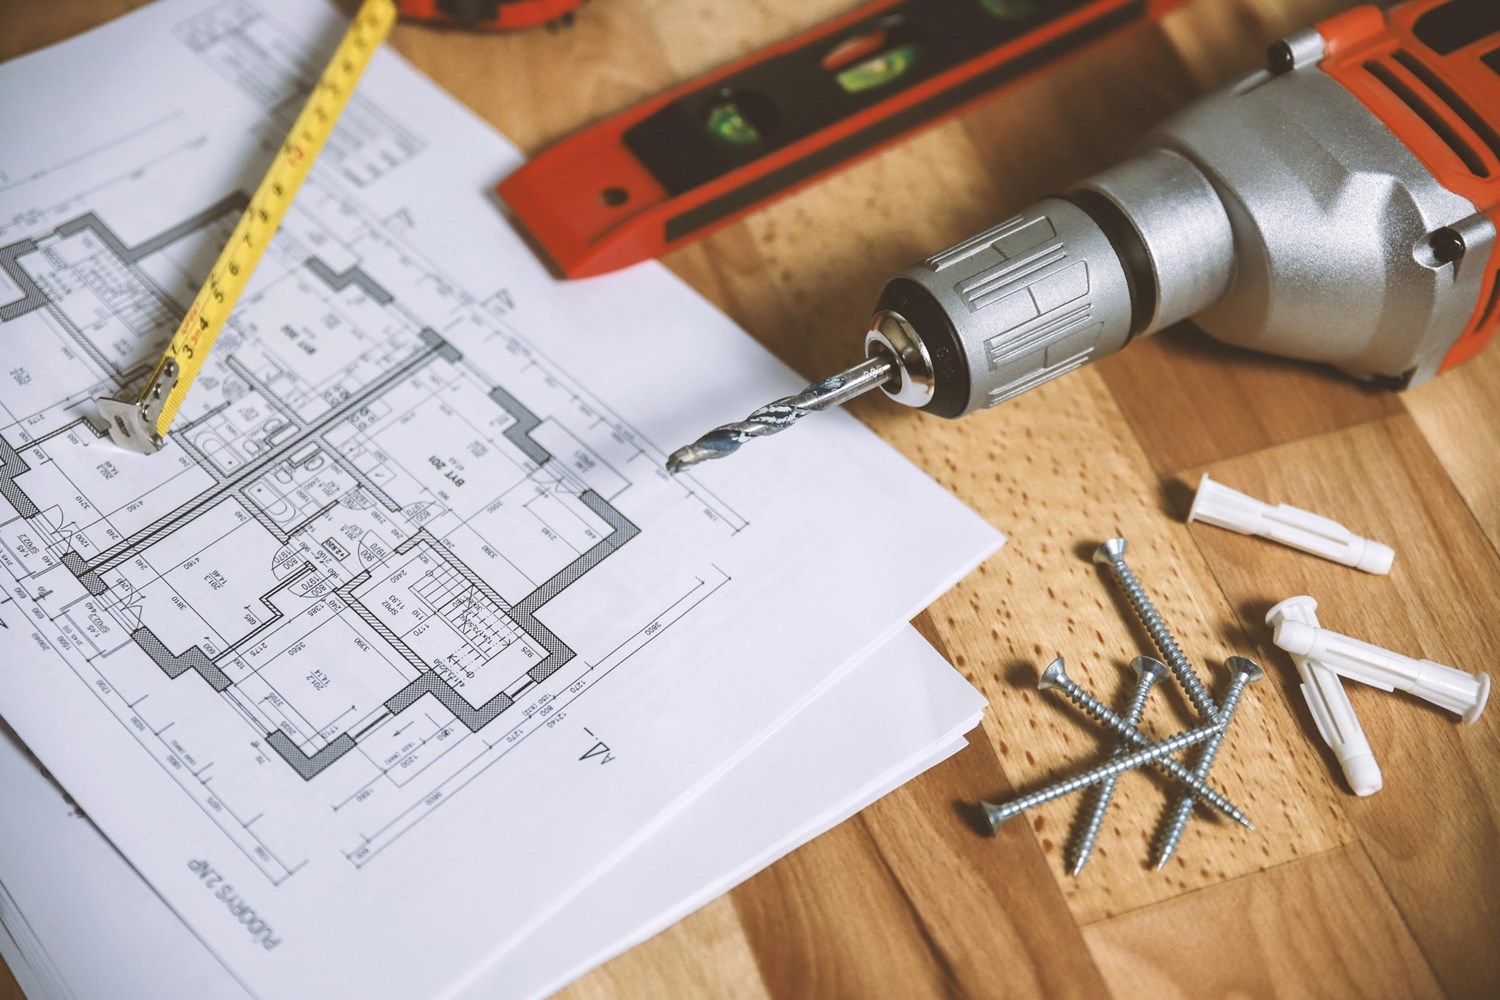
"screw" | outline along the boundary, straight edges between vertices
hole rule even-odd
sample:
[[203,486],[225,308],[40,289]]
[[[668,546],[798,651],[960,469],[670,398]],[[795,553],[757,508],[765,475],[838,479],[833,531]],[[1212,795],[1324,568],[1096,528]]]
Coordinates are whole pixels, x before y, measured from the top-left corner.
[[[1071,875],[1078,877],[1091,855],[1117,782],[1117,776],[1105,780],[1097,786],[1092,812],[1076,843]],[[1130,662],[1137,675],[1137,682],[1124,717],[1131,726],[1137,726],[1152,685],[1169,671],[1165,665],[1150,657],[1138,656]],[[1130,745],[1128,741],[1120,740],[1112,755],[1112,759],[1128,752]]]
[[[1057,687],[1078,707],[1137,747],[1150,746],[1150,740],[1136,728],[1127,723],[1096,698],[1067,676],[1063,659],[1058,656],[1042,674],[1038,686],[1041,691]],[[1254,826],[1239,808],[1176,761],[1168,758],[1152,761],[1156,766],[1193,790],[1202,799],[1243,826],[1253,830]]]
[[1155,743],[1148,743],[1139,749],[1041,790],[1003,804],[981,803],[993,832],[1001,823],[1026,810],[1100,782],[1147,763],[1158,763],[1177,751],[1206,741],[1220,730],[1216,723],[1193,729]]
[[[1227,734],[1228,726],[1246,686],[1264,677],[1264,671],[1256,662],[1245,657],[1235,656],[1225,661],[1231,672],[1229,688],[1218,710],[1218,717],[1224,728],[1214,737],[1202,744],[1192,773],[1199,778],[1206,778],[1220,746]],[[1179,797],[1160,838],[1155,868],[1159,871],[1164,867],[1177,848],[1191,815],[1195,797],[1191,792],[1184,792]]]
[[1094,554],[1093,561],[1108,568],[1167,664],[1183,688],[1196,711],[1205,719],[1214,720],[1216,710],[1213,700],[1133,572],[1125,561],[1126,540],[1122,538],[1115,538],[1101,544]]

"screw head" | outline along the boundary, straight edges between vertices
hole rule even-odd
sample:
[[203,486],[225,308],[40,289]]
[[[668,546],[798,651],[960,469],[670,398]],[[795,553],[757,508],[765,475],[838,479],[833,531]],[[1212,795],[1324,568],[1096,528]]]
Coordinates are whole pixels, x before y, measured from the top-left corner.
[[1093,560],[1096,564],[1109,564],[1123,558],[1127,544],[1125,539],[1117,537],[1103,543],[1094,551]]
[[995,834],[1000,826],[1013,815],[1005,803],[993,803],[986,801],[981,801],[979,805],[990,828],[991,834]]
[[1246,683],[1258,681],[1266,675],[1263,668],[1256,662],[1246,657],[1240,656],[1231,656],[1225,661],[1233,676],[1244,676]]
[[1038,690],[1048,690],[1059,686],[1068,679],[1065,670],[1064,658],[1059,656],[1043,671],[1039,678],[1038,685]]
[[1154,684],[1169,673],[1169,668],[1159,660],[1146,656],[1137,656],[1130,663],[1137,676],[1138,680],[1145,681],[1149,679],[1149,684]]

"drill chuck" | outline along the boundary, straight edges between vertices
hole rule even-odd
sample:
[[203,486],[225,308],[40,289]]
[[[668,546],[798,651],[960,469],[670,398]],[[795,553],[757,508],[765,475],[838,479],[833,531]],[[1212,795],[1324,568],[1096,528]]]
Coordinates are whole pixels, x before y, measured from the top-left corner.
[[[909,268],[885,287],[866,344],[867,352],[885,348],[900,362],[900,377],[883,387],[890,398],[950,418],[994,405],[1125,346],[1130,340],[1197,314],[1226,296],[1235,267],[1234,238],[1223,202],[1201,170],[1181,154],[1165,149],[1152,149],[1081,184],[1063,196],[1043,200],[1012,219]],[[911,391],[913,383],[929,387],[921,397]]]
[[1152,150],[1084,183],[1063,197],[1045,199],[1019,215],[907,269],[885,287],[866,343],[867,352],[885,349],[899,361],[900,375],[883,388],[892,399],[953,418],[995,404],[1124,346],[1133,338],[1189,317],[1224,297],[1234,266],[1233,239],[1224,206],[1204,175],[1187,158],[1168,150]]
[[899,364],[899,376],[882,388],[891,398],[945,417],[955,417],[994,404],[1123,346],[1134,332],[1130,279],[1106,232],[1084,209],[1066,199],[1052,198],[991,229],[911,267],[885,286],[866,343],[867,351],[889,349]]

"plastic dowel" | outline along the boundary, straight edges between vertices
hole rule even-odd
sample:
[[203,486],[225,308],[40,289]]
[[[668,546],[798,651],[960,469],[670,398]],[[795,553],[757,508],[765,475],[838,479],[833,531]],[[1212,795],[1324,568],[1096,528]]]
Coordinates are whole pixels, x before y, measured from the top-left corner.
[[[1322,663],[1299,654],[1289,654],[1302,680],[1300,689],[1321,736],[1336,755],[1351,790],[1358,796],[1372,795],[1384,786],[1381,770],[1337,673]],[[1296,596],[1280,602],[1268,611],[1266,621],[1274,630],[1283,619],[1316,628],[1320,625],[1315,615],[1316,602],[1311,596]]]
[[1395,552],[1387,545],[1355,534],[1338,522],[1286,504],[1272,505],[1216,482],[1204,473],[1187,520],[1200,521],[1241,533],[1265,538],[1349,566],[1377,574],[1389,573]]

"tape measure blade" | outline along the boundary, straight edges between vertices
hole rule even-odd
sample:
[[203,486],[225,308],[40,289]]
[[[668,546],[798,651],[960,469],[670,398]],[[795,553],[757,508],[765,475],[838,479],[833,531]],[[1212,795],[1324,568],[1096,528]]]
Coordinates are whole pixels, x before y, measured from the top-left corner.
[[319,78],[230,235],[151,376],[136,398],[107,397],[96,400],[117,445],[148,454],[158,450],[217,338],[296,195],[338,121],[367,66],[397,20],[396,0],[364,0]]

